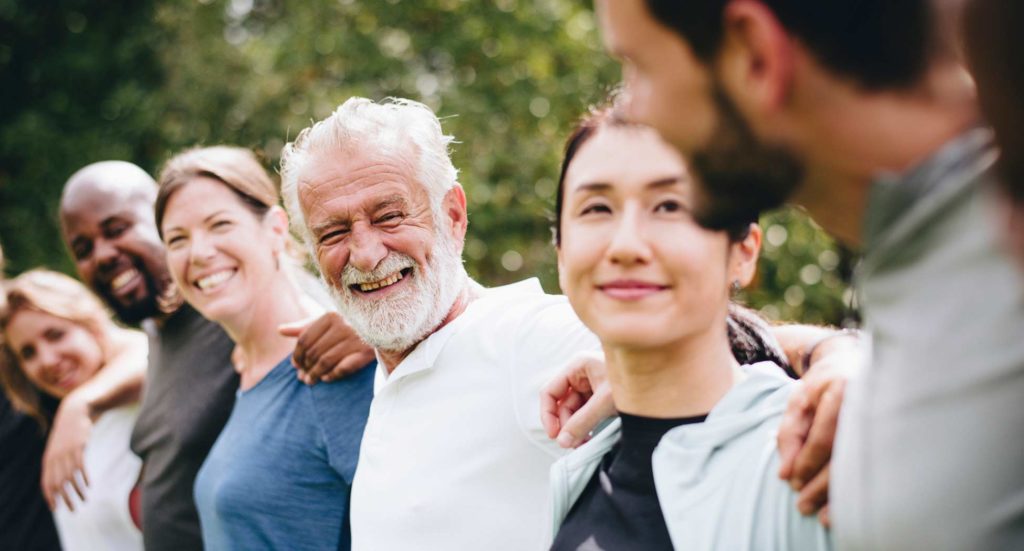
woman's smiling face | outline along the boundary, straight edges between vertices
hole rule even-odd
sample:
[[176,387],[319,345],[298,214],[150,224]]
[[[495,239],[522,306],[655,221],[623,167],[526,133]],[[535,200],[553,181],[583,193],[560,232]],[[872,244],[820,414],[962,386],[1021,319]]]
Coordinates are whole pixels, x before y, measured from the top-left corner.
[[580,146],[565,172],[561,218],[561,241],[558,253],[560,284],[581,319],[607,345],[643,348],[663,346],[704,332],[724,322],[732,280],[748,283],[757,257],[755,243],[752,258],[743,241],[731,245],[725,232],[703,230],[692,218],[693,188],[682,158],[652,130],[644,127],[605,125]]
[[209,177],[199,177],[184,185],[168,199],[162,227],[170,271],[184,298],[205,317],[219,323],[244,320],[258,302],[273,292],[274,275],[278,268],[274,255],[281,250],[287,222],[282,215],[275,218],[276,211],[272,210],[264,217],[258,217],[226,184]]
[[5,329],[7,344],[16,356],[20,366],[27,377],[37,388],[57,398],[62,398],[93,376],[102,367],[104,357],[102,348],[96,335],[81,324],[34,309],[22,309],[12,316]]

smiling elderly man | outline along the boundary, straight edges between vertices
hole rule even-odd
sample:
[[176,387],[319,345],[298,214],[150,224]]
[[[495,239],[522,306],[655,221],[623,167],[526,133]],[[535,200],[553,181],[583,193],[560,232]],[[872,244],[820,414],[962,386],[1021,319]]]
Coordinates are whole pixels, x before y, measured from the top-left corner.
[[451,137],[443,135],[439,121],[425,105],[403,99],[377,103],[353,97],[328,118],[303,131],[282,157],[282,187],[292,219],[308,243],[340,310],[364,340],[376,349],[379,361],[375,392],[352,493],[351,519],[354,550],[537,549],[547,539],[551,518],[546,510],[549,465],[563,452],[546,436],[539,419],[539,389],[551,373],[579,351],[599,348],[596,338],[584,328],[563,297],[545,295],[536,279],[487,290],[467,277],[461,258],[467,223],[465,196],[447,152]]

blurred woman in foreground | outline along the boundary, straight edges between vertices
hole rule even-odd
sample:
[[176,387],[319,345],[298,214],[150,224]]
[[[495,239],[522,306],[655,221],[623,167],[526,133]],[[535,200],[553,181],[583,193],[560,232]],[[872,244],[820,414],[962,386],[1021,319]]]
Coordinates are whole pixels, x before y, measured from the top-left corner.
[[[4,359],[0,361],[0,380],[14,407],[37,419],[42,426],[47,425],[37,390],[60,399],[92,378],[110,362],[115,351],[145,340],[141,333],[118,327],[98,300],[82,284],[62,274],[43,270],[32,270],[4,283],[5,304],[0,307]],[[108,410],[96,420],[84,452],[83,465],[87,480],[79,481],[75,492],[67,491],[67,501],[58,501],[54,514],[62,545],[66,550],[93,549],[128,550],[142,549],[142,534],[133,523],[129,509],[129,497],[139,474],[141,462],[129,449],[129,439],[137,413],[137,402],[129,405]],[[138,361],[144,365],[145,357],[139,356]]]
[[619,123],[605,110],[586,118],[569,139],[558,193],[556,239],[561,286],[581,319],[602,341],[612,393],[620,418],[552,469],[556,537],[552,550],[574,550],[585,544],[601,549],[830,549],[830,538],[814,517],[800,516],[795,505],[797,494],[777,476],[779,461],[775,437],[793,382],[779,366],[786,361],[757,315],[731,303],[730,295],[753,279],[762,236],[754,219],[725,231],[709,231],[698,226],[689,213],[694,191],[682,159],[651,129]]
[[159,180],[155,219],[167,249],[168,267],[185,300],[207,318],[220,324],[237,345],[235,360],[241,379],[237,400],[227,423],[204,463],[195,482],[195,495],[206,547],[219,550],[300,549],[348,549],[348,497],[372,393],[373,369],[364,369],[338,381],[307,386],[295,376],[291,358],[297,340],[279,334],[279,326],[308,318],[324,310],[296,282],[302,274],[276,187],[250,150],[220,146],[185,151],[167,162]]

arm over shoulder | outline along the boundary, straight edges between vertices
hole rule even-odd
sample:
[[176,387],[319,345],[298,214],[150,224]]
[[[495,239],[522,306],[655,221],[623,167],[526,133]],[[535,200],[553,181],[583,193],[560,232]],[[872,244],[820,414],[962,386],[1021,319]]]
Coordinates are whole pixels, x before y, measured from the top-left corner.
[[534,304],[516,306],[524,310],[518,315],[517,327],[508,334],[512,337],[509,347],[511,386],[519,424],[526,436],[553,456],[560,456],[565,453],[555,442],[548,437],[541,422],[540,411],[540,390],[563,367],[581,351],[600,350],[600,342],[581,322],[564,297],[545,295]]

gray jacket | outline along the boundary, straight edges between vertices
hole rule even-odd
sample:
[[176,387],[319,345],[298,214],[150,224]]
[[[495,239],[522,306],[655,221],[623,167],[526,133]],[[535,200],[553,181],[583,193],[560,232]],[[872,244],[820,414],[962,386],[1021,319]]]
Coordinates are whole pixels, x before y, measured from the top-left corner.
[[[679,549],[708,550],[831,549],[831,537],[813,516],[805,517],[796,510],[796,493],[777,476],[780,462],[776,447],[776,432],[794,383],[775,365],[766,362],[742,367],[748,376],[731,389],[712,410],[704,423],[680,426],[668,432],[657,446],[652,459],[656,489],[673,545]],[[551,475],[555,533],[599,465],[602,458],[620,438],[620,423],[617,419],[590,441],[554,464]]]

